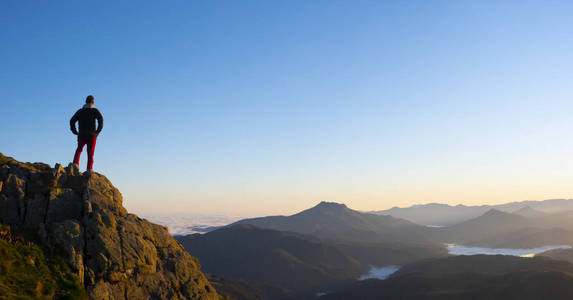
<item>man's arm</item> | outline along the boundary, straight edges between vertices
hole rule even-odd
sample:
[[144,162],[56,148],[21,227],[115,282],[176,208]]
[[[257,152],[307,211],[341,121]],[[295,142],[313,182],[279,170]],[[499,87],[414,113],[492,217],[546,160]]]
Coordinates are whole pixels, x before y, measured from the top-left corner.
[[75,124],[78,120],[78,112],[80,111],[77,111],[70,120],[70,130],[74,133],[72,134],[78,135],[78,133]]
[[96,109],[96,116],[98,124],[96,131],[98,135],[99,134],[103,128],[103,117],[99,111],[99,110]]

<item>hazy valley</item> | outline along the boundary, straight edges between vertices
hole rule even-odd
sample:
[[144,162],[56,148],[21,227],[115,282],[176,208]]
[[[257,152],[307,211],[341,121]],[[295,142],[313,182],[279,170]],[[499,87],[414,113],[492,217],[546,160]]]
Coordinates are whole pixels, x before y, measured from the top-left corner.
[[[464,218],[449,216],[443,223],[454,223],[448,226],[427,226],[415,223],[416,217],[408,220],[384,214],[355,211],[342,204],[323,202],[312,208],[290,216],[273,216],[240,220],[207,233],[176,237],[189,252],[197,256],[202,263],[204,272],[257,286],[260,297],[292,299],[322,297],[329,299],[347,299],[348,295],[362,299],[375,299],[379,289],[388,292],[385,297],[426,299],[430,294],[411,294],[411,285],[404,291],[400,290],[404,280],[419,280],[421,284],[435,284],[437,290],[432,293],[432,299],[464,299],[468,297],[485,297],[483,293],[502,300],[510,290],[538,277],[564,276],[565,281],[570,282],[568,264],[550,259],[573,261],[573,224],[570,220],[572,200],[547,200],[518,202],[489,207],[479,207],[481,214],[471,218],[467,217],[475,212],[477,207],[456,208]],[[457,292],[441,292],[447,277],[458,278]],[[428,206],[434,213],[448,215],[453,207],[433,204]],[[475,263],[474,256],[484,263],[481,269],[464,269],[466,262],[471,266]],[[508,280],[505,289],[494,288],[493,283],[500,280]],[[225,249],[237,249],[241,255],[231,256],[225,253]],[[562,290],[556,297],[564,297],[569,291]],[[518,267],[512,268],[497,268],[506,264]],[[456,260],[443,260],[448,257],[460,257]],[[436,211],[436,207],[442,207],[445,212]],[[418,211],[425,205],[412,207]],[[548,270],[557,274],[547,276]],[[316,252],[324,253],[317,257]]]

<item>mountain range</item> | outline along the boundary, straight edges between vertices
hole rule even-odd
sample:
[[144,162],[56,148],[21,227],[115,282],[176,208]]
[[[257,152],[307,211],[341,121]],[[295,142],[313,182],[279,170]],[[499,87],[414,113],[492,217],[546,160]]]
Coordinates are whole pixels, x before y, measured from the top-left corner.
[[[569,230],[568,211],[556,212],[542,212],[527,205],[511,212],[490,209],[476,217],[447,227],[428,227],[390,216],[376,215],[353,210],[342,204],[322,202],[316,206],[293,215],[245,219],[202,235],[197,234],[178,238],[188,251],[197,255],[204,264],[204,271],[217,276],[245,281],[251,284],[262,283],[275,288],[288,286],[288,290],[273,296],[289,294],[294,299],[310,298],[319,291],[336,290],[342,286],[351,291],[354,286],[380,285],[392,294],[383,294],[391,298],[396,291],[386,287],[387,283],[365,283],[356,281],[357,274],[364,273],[368,266],[399,265],[403,268],[387,280],[399,286],[403,284],[403,279],[412,277],[421,284],[436,283],[436,287],[449,283],[443,279],[428,278],[428,271],[421,277],[406,270],[421,270],[418,262],[433,261],[440,265],[436,270],[450,280],[464,278],[481,281],[495,295],[506,293],[494,289],[495,280],[512,280],[523,276],[561,276],[570,271],[554,267],[560,265],[552,260],[541,260],[529,261],[513,257],[484,256],[479,259],[498,266],[509,266],[511,262],[520,268],[527,265],[527,271],[522,272],[517,269],[500,270],[484,266],[484,270],[468,269],[467,278],[453,273],[444,273],[447,266],[462,273],[464,264],[472,266],[472,261],[461,258],[450,260],[440,259],[448,256],[444,243],[453,243],[486,247],[531,248],[552,245],[573,245],[573,231]],[[332,250],[336,249],[338,253],[348,259],[358,262],[358,264],[346,264],[342,273],[319,272],[312,282],[320,284],[293,285],[293,277],[310,278],[308,270],[300,268],[279,269],[273,266],[292,265],[294,261],[304,262],[315,270],[324,270],[325,261],[308,259],[305,252],[295,252],[299,247],[289,247],[286,237],[296,237],[302,241],[318,243]],[[282,256],[275,256],[276,260],[272,264],[253,255],[247,266],[235,269],[244,256],[226,257],[223,249],[248,247],[240,243],[245,240],[247,245],[267,245],[268,241],[264,232],[271,230],[275,236],[282,236],[264,247],[256,247],[244,252],[254,251],[261,257],[265,257],[281,249]],[[547,257],[573,257],[566,249],[558,249],[540,255]],[[462,299],[466,296],[481,295],[476,291],[470,289],[452,299]],[[250,231],[250,237],[237,240],[238,235],[229,232]],[[258,270],[265,269],[264,275],[253,276],[247,272],[251,267]],[[341,297],[331,299],[350,299],[346,293],[325,295]],[[472,281],[460,281],[460,288],[467,289]],[[544,273],[549,269],[556,274],[550,275]],[[322,267],[314,266],[318,262]]]
[[[205,272],[217,276],[237,280],[246,281],[256,286],[270,298],[274,299],[279,297],[297,299],[312,297],[325,288],[334,287],[342,282],[352,281],[368,271],[372,265],[403,264],[431,257],[442,257],[448,255],[442,244],[427,241],[426,237],[413,242],[397,242],[393,235],[381,235],[377,232],[387,232],[393,229],[410,231],[413,227],[426,232],[427,228],[389,217],[366,214],[352,210],[343,205],[323,202],[312,208],[290,217],[269,217],[258,219],[247,219],[204,234],[196,234],[176,237],[188,251],[199,258]],[[336,224],[336,229],[312,231],[312,228],[321,228],[327,224],[334,224],[338,220],[343,220]],[[293,228],[304,233],[275,229],[277,228]],[[357,232],[362,234],[359,236],[348,235]],[[227,250],[233,249],[232,256]],[[272,293],[279,290],[280,294]]]
[[451,226],[440,228],[434,228],[434,237],[444,242],[485,247],[502,248],[532,248],[550,245],[573,245],[573,213],[569,211],[553,213],[533,213],[530,209],[526,209],[530,218],[516,213],[523,212],[523,209],[515,213],[508,213],[492,209],[480,216]]
[[492,209],[510,213],[524,214],[518,211],[527,207],[538,212],[551,214],[568,211],[573,211],[573,199],[552,199],[540,201],[529,201],[513,202],[496,205],[487,205],[475,206],[457,205],[453,206],[445,204],[435,203],[416,205],[404,208],[396,207],[386,210],[372,211],[371,213],[382,215],[387,215],[407,220],[420,225],[439,226],[449,226],[475,218],[483,214]]
[[415,241],[430,241],[426,235],[431,231],[424,226],[418,225],[406,220],[388,216],[365,213],[350,209],[343,204],[328,202],[322,202],[311,208],[290,216],[272,216],[257,218],[244,219],[231,224],[230,226],[238,224],[251,224],[259,227],[305,234],[309,234],[326,239],[336,240],[370,242]]

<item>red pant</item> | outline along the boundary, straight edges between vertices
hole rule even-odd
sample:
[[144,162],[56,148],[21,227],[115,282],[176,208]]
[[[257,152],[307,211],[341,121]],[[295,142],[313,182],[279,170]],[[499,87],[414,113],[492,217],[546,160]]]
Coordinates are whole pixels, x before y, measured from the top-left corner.
[[97,137],[91,138],[82,138],[78,137],[78,145],[75,154],[73,162],[74,164],[79,165],[80,156],[83,149],[85,144],[87,144],[88,159],[87,168],[88,170],[92,170],[93,166],[93,158],[95,149],[96,141]]

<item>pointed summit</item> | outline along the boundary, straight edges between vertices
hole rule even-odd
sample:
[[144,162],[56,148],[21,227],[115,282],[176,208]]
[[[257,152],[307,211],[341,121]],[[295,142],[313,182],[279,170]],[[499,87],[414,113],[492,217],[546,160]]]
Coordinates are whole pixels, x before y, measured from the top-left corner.
[[341,212],[352,211],[346,205],[341,203],[321,201],[323,202],[321,202],[315,206],[300,213],[309,212],[317,213],[321,212],[325,213],[330,212],[334,213],[335,212]]
[[333,202],[322,201],[314,207],[312,208],[327,209],[347,209],[347,207],[345,204],[341,203]]
[[482,215],[481,217],[503,217],[511,215],[510,213],[507,213],[494,208],[491,208]]
[[316,236],[334,239],[357,241],[385,241],[410,240],[415,236],[422,239],[426,232],[426,228],[402,219],[386,216],[360,212],[349,208],[344,204],[329,202],[320,202],[318,205],[290,216],[273,216],[240,220],[230,225],[243,224],[250,224],[261,227],[284,231],[288,231],[305,234],[312,234]]

